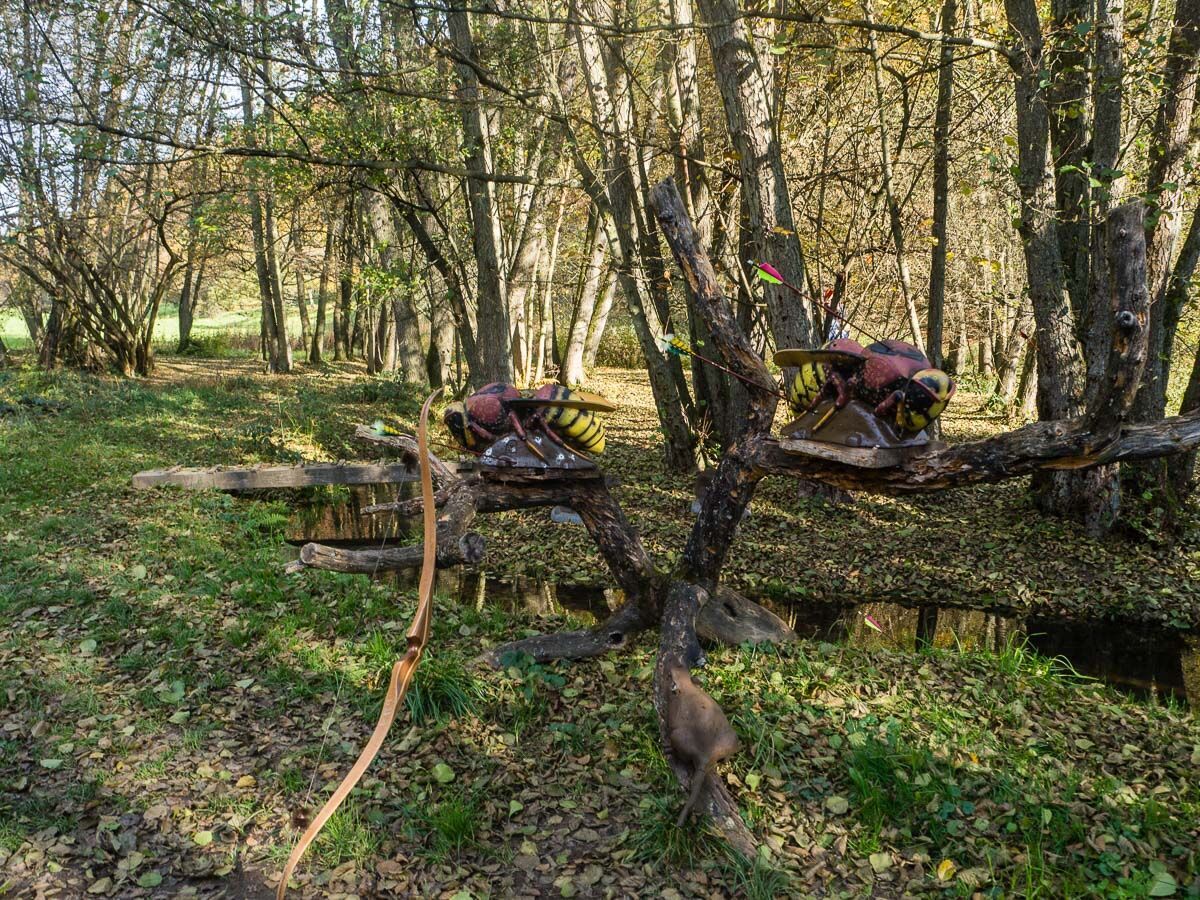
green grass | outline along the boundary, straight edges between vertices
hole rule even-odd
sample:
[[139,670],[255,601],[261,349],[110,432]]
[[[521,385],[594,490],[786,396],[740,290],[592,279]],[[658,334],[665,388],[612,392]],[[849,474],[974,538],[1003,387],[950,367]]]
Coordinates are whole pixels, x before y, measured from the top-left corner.
[[[230,358],[255,355],[251,344],[259,338],[261,311],[257,305],[247,305],[236,309],[219,310],[194,318],[191,335],[199,346],[192,351],[196,355],[221,358]],[[174,305],[165,305],[156,319],[153,340],[157,353],[172,353],[178,343],[179,331],[178,307]],[[0,337],[10,349],[19,350],[29,346],[29,334],[21,314],[0,309]],[[288,317],[288,333],[295,336],[301,333],[299,312],[291,312]]]
[[378,827],[365,821],[356,803],[351,799],[331,818],[314,844],[314,854],[324,868],[334,868],[348,861],[363,863],[375,857],[383,843],[383,833]]

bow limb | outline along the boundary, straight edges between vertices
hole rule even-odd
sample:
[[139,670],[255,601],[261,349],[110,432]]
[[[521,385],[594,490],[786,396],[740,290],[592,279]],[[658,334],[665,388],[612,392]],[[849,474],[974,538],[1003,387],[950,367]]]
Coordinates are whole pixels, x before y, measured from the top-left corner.
[[305,852],[361,779],[379,752],[410,684],[429,637],[436,558],[436,517],[428,443],[428,415],[432,402],[441,392],[440,388],[426,399],[420,414],[418,436],[421,484],[423,504],[424,551],[416,614],[408,634],[408,647],[404,655],[394,664],[380,715],[372,734],[350,771],[309,825],[293,849],[285,865],[277,892],[277,900],[284,900],[289,880]]
[[418,444],[420,459],[420,474],[423,505],[423,559],[418,594],[418,608],[408,635],[410,645],[415,639],[423,649],[428,640],[432,608],[432,601],[436,568],[436,513],[428,448],[428,412],[433,401],[443,390],[439,388],[426,399],[422,409],[418,426]]
[[312,821],[293,849],[284,868],[282,878],[277,891],[277,900],[283,900],[289,880],[304,853],[360,780],[378,753],[396,715],[399,706],[420,656],[420,648],[410,648],[403,658],[394,665],[383,708],[371,737],[363,749],[351,770]]

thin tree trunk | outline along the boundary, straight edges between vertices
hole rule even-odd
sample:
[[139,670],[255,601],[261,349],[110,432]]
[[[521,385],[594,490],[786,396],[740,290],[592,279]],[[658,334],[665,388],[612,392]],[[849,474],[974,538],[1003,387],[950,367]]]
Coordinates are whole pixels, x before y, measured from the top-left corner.
[[[615,97],[610,86],[610,72],[616,84],[625,75],[624,60],[617,58],[612,44],[602,45],[597,28],[589,23],[572,26],[600,134],[608,137],[602,143],[607,180],[604,191],[613,221],[602,220],[612,256],[617,265],[618,277],[646,364],[664,437],[664,460],[669,471],[690,471],[694,466],[694,440],[684,415],[682,402],[672,371],[656,342],[663,328],[646,275],[651,263],[641,255],[653,247],[643,229],[647,218],[636,207],[642,196],[635,181],[630,109],[632,98],[624,86]],[[572,17],[582,22],[612,22],[612,11],[605,0],[595,0],[583,17],[576,2],[571,2]]]
[[[490,173],[489,125],[483,111],[478,74],[471,64],[457,62],[455,66],[459,79],[457,94],[460,104],[464,143],[463,161],[468,173],[467,186],[477,271],[477,338],[480,349],[481,371],[469,373],[476,388],[490,382],[511,382],[513,378],[510,317],[501,269],[501,231],[492,182],[486,178]],[[457,52],[462,58],[474,62],[476,57],[468,12],[460,0],[454,0],[447,15],[451,38]]]
[[600,291],[600,298],[592,317],[584,347],[583,364],[585,370],[592,370],[596,364],[596,359],[616,293],[617,279],[615,270],[610,268],[607,273]]
[[[932,250],[927,335],[927,355],[935,367],[942,368],[944,364],[943,349],[943,325],[945,301],[947,254],[947,222],[949,206],[949,132],[951,120],[954,79],[954,57],[953,46],[947,42],[942,45],[938,78],[938,93],[934,129]],[[942,10],[942,34],[948,38],[956,32],[956,0],[945,0]]]
[[449,385],[452,377],[452,358],[455,342],[455,330],[450,304],[442,292],[435,290],[435,286],[431,283],[428,291],[431,315],[430,349],[427,358],[427,367],[430,386],[435,388]]
[[311,327],[304,269],[302,232],[300,226],[298,205],[293,213],[290,235],[290,247],[292,258],[292,265],[296,289],[296,300],[301,324],[300,347],[303,353],[307,353],[310,343]]
[[301,322],[301,333],[300,344],[301,348],[309,348],[312,330],[304,276],[302,271],[297,270],[295,274],[297,298],[297,304]]
[[317,304],[308,356],[310,363],[319,365],[322,361],[323,342],[327,310],[329,287],[334,260],[336,243],[336,228],[332,219],[327,223],[325,244],[317,291]]
[[268,332],[272,340],[273,352],[271,363],[272,372],[287,373],[292,370],[292,352],[287,333],[286,311],[283,295],[282,282],[277,250],[278,238],[276,230],[273,193],[269,190],[264,194],[262,206],[265,235],[265,254],[268,270],[272,314],[268,320]]
[[[880,148],[882,186],[888,211],[890,228],[895,251],[901,292],[908,318],[911,335],[914,345],[923,350],[924,342],[912,284],[911,276],[905,252],[905,240],[900,206],[895,190],[890,145],[891,136],[886,113],[887,108],[883,82],[883,64],[873,29],[866,29],[865,33],[872,64],[872,72],[876,98],[876,110]],[[873,20],[874,16],[870,0],[864,0],[863,7],[864,14],[868,21]],[[906,130],[909,111],[906,107],[904,113],[905,119],[901,127]]]
[[339,298],[338,303],[342,326],[342,359],[353,359],[354,351],[361,333],[358,323],[359,317],[353,308],[353,275],[351,258],[347,255],[343,258],[341,275],[339,281]]
[[586,379],[584,364],[584,350],[597,299],[601,292],[602,282],[606,278],[605,257],[606,239],[601,221],[601,215],[594,205],[589,208],[590,251],[587,262],[583,268],[576,295],[560,379],[561,383],[568,386],[585,384]]
[[542,299],[539,317],[539,334],[536,353],[536,368],[533,383],[538,384],[543,380],[548,359],[548,346],[553,330],[553,292],[559,255],[561,233],[564,217],[567,195],[566,189],[561,189],[554,231],[549,251],[542,275]]
[[986,308],[984,332],[979,343],[978,361],[978,370],[980,374],[986,376],[995,374],[995,370],[993,350],[994,332],[994,304],[989,296]]
[[193,312],[193,283],[195,259],[195,243],[193,239],[188,248],[182,285],[181,287],[178,311],[178,353],[186,350],[190,343],[194,317]]

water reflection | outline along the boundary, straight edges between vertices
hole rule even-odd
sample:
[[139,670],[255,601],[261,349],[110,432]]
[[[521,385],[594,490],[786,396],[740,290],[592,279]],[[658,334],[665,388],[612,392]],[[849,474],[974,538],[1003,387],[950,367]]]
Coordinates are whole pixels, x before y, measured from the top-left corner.
[[[832,640],[845,640],[858,644],[873,644],[911,650],[926,642],[941,648],[957,648],[1001,653],[1014,644],[1023,643],[1044,657],[1059,657],[1080,675],[1102,680],[1117,688],[1140,695],[1172,696],[1200,708],[1200,636],[1138,622],[1072,622],[1036,616],[1011,617],[970,610],[878,603],[830,608],[838,611],[836,617],[828,611],[814,616],[808,608],[792,607],[783,618],[794,617],[797,632]],[[868,624],[867,616],[881,627],[878,632]]]
[[[527,578],[501,579],[483,572],[464,569],[438,570],[434,591],[459,602],[481,608],[485,602],[494,607],[499,606],[512,612],[538,616],[560,615],[569,611],[586,626],[598,622],[619,606],[623,598],[622,591],[602,585],[552,582],[542,579]],[[398,585],[415,588],[419,580],[417,572],[400,572],[390,576]]]
[[[1120,689],[1144,696],[1172,696],[1200,708],[1200,635],[1134,622],[1071,622],[1035,616],[1010,618],[981,611],[884,603],[854,604],[782,604],[754,597],[786,621],[801,637],[909,650],[928,645],[999,653],[1022,640],[1044,657],[1060,657],[1080,675],[1100,679]],[[296,509],[288,537],[295,546],[311,540],[342,547],[374,547],[411,542],[416,521],[399,520],[393,515],[362,515],[365,506],[416,496],[416,484],[360,486],[315,493]],[[464,605],[500,604],[511,611],[535,615],[554,615],[568,610],[587,623],[598,621],[621,603],[621,592],[603,585],[558,583],[529,578],[501,580],[480,571],[458,569],[438,571],[436,590]],[[403,587],[416,587],[418,572],[383,574]]]
[[306,492],[294,508],[287,532],[287,542],[295,547],[313,541],[344,548],[380,547],[395,543],[408,543],[417,520],[401,519],[394,515],[365,515],[363,511],[369,506],[414,498],[419,495],[419,486],[414,482],[398,484],[357,485],[348,487],[318,488]]

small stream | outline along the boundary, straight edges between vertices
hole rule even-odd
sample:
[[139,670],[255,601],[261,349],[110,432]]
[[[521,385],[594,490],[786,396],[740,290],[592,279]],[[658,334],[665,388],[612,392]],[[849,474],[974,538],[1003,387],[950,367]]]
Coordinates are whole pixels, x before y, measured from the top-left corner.
[[[803,638],[913,650],[922,645],[1000,652],[1013,641],[1023,641],[1042,656],[1057,658],[1080,675],[1102,680],[1118,689],[1141,696],[1173,697],[1200,710],[1200,635],[1133,621],[1070,621],[1040,616],[1009,616],[981,611],[888,603],[821,603],[787,604],[751,596],[781,617]],[[445,570],[438,572],[437,591],[464,604],[502,604],[511,610],[540,615],[568,611],[596,621],[621,604],[621,591],[604,585],[556,583],[540,579],[502,580],[475,570]],[[321,494],[296,508],[287,541],[296,548],[310,539],[345,548],[379,547],[412,541],[404,533],[415,523],[398,522],[393,515],[361,515],[363,507],[392,500],[397,493],[395,485],[376,485],[341,489],[334,495]],[[416,586],[417,572],[388,574],[403,586]],[[403,496],[416,496],[416,485],[401,485]]]

